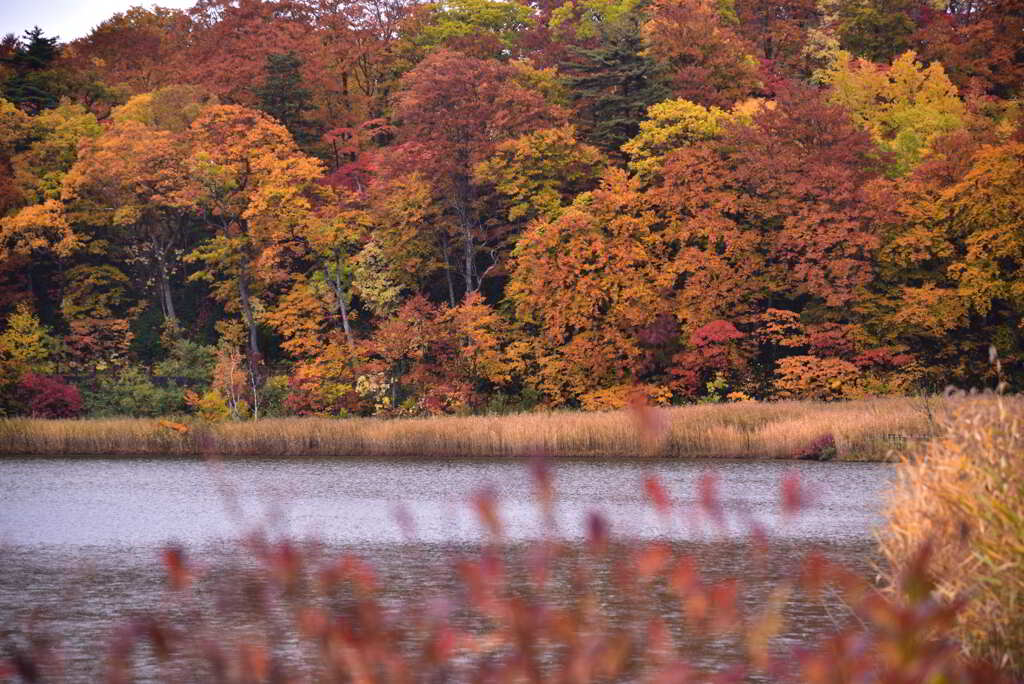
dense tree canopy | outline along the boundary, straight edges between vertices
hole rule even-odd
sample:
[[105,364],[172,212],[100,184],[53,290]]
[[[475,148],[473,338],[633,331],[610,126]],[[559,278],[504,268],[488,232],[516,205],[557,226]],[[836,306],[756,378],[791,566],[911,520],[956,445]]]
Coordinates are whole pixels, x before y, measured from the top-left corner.
[[201,0],[189,10],[131,8],[69,44],[35,26],[0,43],[0,412],[46,415],[194,413],[209,420],[292,413],[406,415],[567,406],[595,409],[620,406],[639,389],[656,402],[807,397],[827,400],[992,383],[988,347],[995,346],[1012,387],[1024,378],[1024,204],[1024,56],[1020,0],[945,3],[932,0],[561,0],[531,3],[491,0]]

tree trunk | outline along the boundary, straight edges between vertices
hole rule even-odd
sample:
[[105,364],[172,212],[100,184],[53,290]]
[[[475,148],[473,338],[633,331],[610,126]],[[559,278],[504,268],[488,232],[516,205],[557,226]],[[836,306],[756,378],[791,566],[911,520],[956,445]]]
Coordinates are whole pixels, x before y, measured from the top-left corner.
[[464,253],[464,264],[466,285],[465,292],[465,297],[468,297],[470,293],[474,291],[473,275],[474,267],[474,248],[472,232],[471,228],[468,224],[464,224],[464,238],[465,242]]
[[335,270],[335,288],[339,306],[339,311],[341,316],[343,327],[349,346],[354,349],[355,345],[354,338],[347,313],[347,308],[345,300],[345,292],[342,285],[340,273],[340,259]]
[[250,363],[248,376],[250,381],[253,402],[252,403],[252,418],[254,421],[259,420],[259,400],[258,381],[253,363]]
[[455,203],[455,208],[462,228],[464,244],[463,257],[463,266],[465,281],[465,288],[464,297],[475,291],[474,276],[475,247],[473,233],[474,223],[472,214],[472,191],[468,178],[462,177],[456,180]]
[[441,234],[441,245],[444,262],[444,268],[448,289],[450,304],[453,309],[456,305],[454,287],[451,270],[450,258],[447,237]]
[[250,363],[259,362],[262,358],[259,349],[257,331],[252,310],[248,285],[248,275],[244,269],[239,276],[239,291],[241,308],[249,333],[249,339],[248,346]]
[[163,312],[166,321],[170,321],[177,322],[177,318],[170,287],[168,270],[166,266],[166,255],[164,250],[160,249],[158,253],[157,262],[160,293]]
[[165,276],[162,282],[162,288],[164,292],[166,318],[171,321],[177,322],[177,318],[176,311],[174,306],[169,282]]

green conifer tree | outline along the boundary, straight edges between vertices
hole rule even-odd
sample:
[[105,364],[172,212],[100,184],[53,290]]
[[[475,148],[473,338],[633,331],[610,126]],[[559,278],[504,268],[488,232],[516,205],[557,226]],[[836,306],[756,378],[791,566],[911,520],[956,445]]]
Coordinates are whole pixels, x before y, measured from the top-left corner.
[[60,88],[52,67],[60,52],[58,37],[44,37],[42,29],[37,26],[25,32],[24,38],[17,43],[9,55],[1,61],[11,69],[11,74],[2,87],[3,97],[30,114],[36,114],[44,109],[56,107],[59,102]]
[[303,86],[300,70],[303,61],[292,52],[285,54],[269,54],[264,68],[265,74],[264,83],[254,91],[259,100],[259,109],[273,117],[286,127],[300,146],[305,147],[315,142],[318,136],[314,126],[304,115],[313,108],[311,91]]
[[670,93],[660,68],[646,53],[646,45],[642,32],[644,17],[640,11],[633,11],[602,28],[596,44],[589,47],[571,47],[569,60],[561,66],[572,101],[578,115],[577,124],[585,141],[598,147],[614,158],[622,159],[621,145],[638,134],[640,122],[645,118],[648,107],[669,97]]

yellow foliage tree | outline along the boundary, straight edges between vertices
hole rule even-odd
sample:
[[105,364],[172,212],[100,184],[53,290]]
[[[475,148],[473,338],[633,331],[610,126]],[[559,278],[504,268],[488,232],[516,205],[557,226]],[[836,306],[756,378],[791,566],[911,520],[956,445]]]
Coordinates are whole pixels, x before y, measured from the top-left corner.
[[871,133],[875,141],[894,156],[893,175],[903,175],[927,154],[934,139],[965,126],[966,110],[956,87],[948,78],[941,64],[936,61],[926,66],[917,61],[916,53],[909,51],[899,56],[887,67],[854,57],[843,51],[824,77],[831,89],[830,99],[850,111],[856,122]]
[[24,372],[33,372],[45,374],[53,373],[55,369],[54,357],[56,342],[39,320],[29,303],[21,302],[8,318],[6,327],[0,335],[0,375],[4,376],[5,380],[14,381]]

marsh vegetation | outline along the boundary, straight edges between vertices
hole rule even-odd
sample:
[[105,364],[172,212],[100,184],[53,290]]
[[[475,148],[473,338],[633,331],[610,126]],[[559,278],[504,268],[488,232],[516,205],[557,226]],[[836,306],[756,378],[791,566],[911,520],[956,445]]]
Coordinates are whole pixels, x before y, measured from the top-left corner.
[[[893,450],[929,436],[936,430],[935,416],[955,400],[908,398],[829,403],[815,402],[740,403],[644,409],[639,417],[636,410],[585,413],[567,411],[491,416],[444,417],[388,420],[382,419],[286,418],[236,422],[208,423],[201,421],[178,423],[156,419],[99,419],[65,420],[9,419],[0,421],[0,454],[197,456],[318,458],[323,457],[488,457],[533,456],[631,458],[639,456],[681,458],[792,458],[858,460],[886,460]],[[638,423],[638,418],[658,433],[654,440]]]

